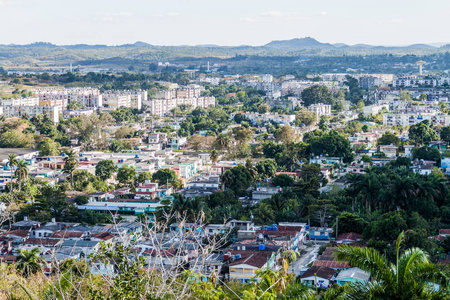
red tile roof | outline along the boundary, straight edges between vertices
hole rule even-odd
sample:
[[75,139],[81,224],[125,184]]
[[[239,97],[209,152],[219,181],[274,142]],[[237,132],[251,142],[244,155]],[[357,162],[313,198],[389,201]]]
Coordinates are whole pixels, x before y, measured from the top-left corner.
[[109,240],[115,237],[112,234],[108,232],[96,232],[98,233],[93,233],[89,236],[105,240]]
[[17,229],[18,230],[14,230],[8,231],[2,234],[2,236],[13,235],[18,236],[23,238],[28,237],[29,237],[30,232],[25,230]]
[[259,268],[263,267],[271,257],[273,253],[272,251],[232,251],[233,256],[240,253],[241,257],[240,259],[236,259],[234,262],[229,264],[229,266],[232,266],[241,264],[245,264],[253,266]]
[[349,233],[344,233],[339,235],[336,240],[336,241],[349,240],[353,241],[357,241],[362,239],[362,234],[360,234],[352,232],[347,232]]
[[313,266],[304,273],[301,277],[301,278],[305,278],[313,276],[315,276],[326,279],[330,279],[336,274],[336,270],[326,267],[322,267]]
[[325,267],[338,269],[343,268],[348,268],[350,267],[348,262],[343,262],[328,260],[318,260],[314,261],[312,266],[315,267]]
[[299,226],[278,226],[278,230],[277,231],[271,230],[256,230],[256,234],[260,233],[269,235],[270,236],[294,236],[299,232],[301,231],[303,227]]
[[51,238],[81,238],[83,234],[82,232],[78,232],[74,231],[75,232],[61,231],[55,231],[51,236]]
[[28,238],[24,243],[24,244],[37,245],[50,245],[52,246],[57,244],[61,241],[58,239],[52,239],[46,238],[48,239],[40,238]]

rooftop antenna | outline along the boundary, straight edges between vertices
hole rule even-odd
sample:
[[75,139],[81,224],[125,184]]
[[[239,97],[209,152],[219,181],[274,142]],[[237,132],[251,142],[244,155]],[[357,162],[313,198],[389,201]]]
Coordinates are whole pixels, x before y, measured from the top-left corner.
[[210,72],[210,68],[209,61],[207,63],[207,72],[209,73]]
[[416,64],[419,65],[419,73],[422,77],[423,72],[422,71],[422,67],[426,62],[421,60],[419,61],[417,61]]

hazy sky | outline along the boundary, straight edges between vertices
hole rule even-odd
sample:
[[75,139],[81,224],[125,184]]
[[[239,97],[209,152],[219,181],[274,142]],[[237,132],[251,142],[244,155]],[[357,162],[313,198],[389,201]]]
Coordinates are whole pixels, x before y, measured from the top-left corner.
[[0,44],[18,43],[20,44],[43,41],[59,44],[74,44],[78,43],[114,45],[142,41],[157,45],[189,45],[202,44],[239,45],[243,44],[260,45],[276,40],[310,36],[320,41],[333,43],[342,42],[350,44],[363,43],[382,45],[400,45],[416,43],[450,42],[450,0],[308,0],[111,0],[0,0]]

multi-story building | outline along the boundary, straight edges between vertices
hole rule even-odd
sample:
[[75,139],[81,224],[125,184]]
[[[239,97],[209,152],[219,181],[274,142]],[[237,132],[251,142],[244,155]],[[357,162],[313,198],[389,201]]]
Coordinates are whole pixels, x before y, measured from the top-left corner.
[[49,117],[54,123],[59,123],[59,113],[61,112],[61,108],[57,106],[45,106],[35,105],[33,106],[3,106],[3,114],[6,116],[17,117],[21,117],[27,115],[30,117],[33,117],[39,115],[45,115]]
[[164,116],[169,115],[172,109],[181,105],[189,105],[193,109],[198,108],[196,107],[206,108],[210,106],[215,106],[215,97],[201,97],[179,98],[168,98],[171,93],[170,91],[165,91],[164,98],[162,99],[153,99],[148,101],[148,108],[151,114],[160,116]]
[[63,100],[63,104],[67,105],[72,102],[76,102],[80,103],[84,107],[102,107],[102,96],[98,89],[90,88],[43,88],[34,90],[34,92],[40,101],[44,101]]
[[40,104],[39,102],[39,98],[35,97],[29,97],[25,98],[21,98],[13,99],[15,98],[7,99],[2,99],[1,101],[1,105],[6,106],[36,106]]
[[361,76],[359,79],[359,83],[361,88],[366,89],[366,90],[371,88],[375,86],[381,86],[383,83],[382,79],[372,76],[368,75],[370,76]]
[[308,111],[315,113],[319,118],[323,115],[331,115],[331,105],[321,104],[323,103],[316,103],[318,104],[313,104],[308,107]]
[[244,116],[249,119],[249,121],[253,124],[262,124],[271,122],[284,125],[289,125],[293,122],[295,121],[295,115],[289,115],[274,113],[269,113],[261,114],[253,112],[240,112],[236,113],[232,113],[229,117],[233,120],[236,114],[240,114]]
[[450,116],[442,113],[434,112],[423,112],[418,113],[387,113],[383,115],[383,124],[391,126],[397,125],[408,126],[412,125],[417,124],[425,120],[429,120],[433,125],[439,125],[446,126],[450,125]]
[[116,90],[112,90],[106,92],[102,94],[102,98],[104,103],[113,108],[125,107],[129,107],[138,109],[142,109],[142,101],[148,101],[148,96],[147,91],[139,90],[134,91],[128,90],[120,91]]
[[382,111],[384,107],[384,109],[389,110],[389,105],[385,104],[380,104],[382,105],[373,105],[365,106],[363,111],[364,115],[368,116],[371,115],[375,115]]
[[394,79],[392,83],[393,88],[394,87],[413,87],[426,86],[430,86],[434,87],[437,86],[438,82],[439,81],[435,78],[422,78],[415,76],[410,76],[406,77],[403,77]]

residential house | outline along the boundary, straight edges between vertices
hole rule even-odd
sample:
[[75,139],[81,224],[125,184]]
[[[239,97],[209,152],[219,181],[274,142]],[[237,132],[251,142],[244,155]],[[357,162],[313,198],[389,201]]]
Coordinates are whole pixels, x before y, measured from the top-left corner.
[[20,244],[27,240],[28,239],[30,235],[30,231],[26,230],[18,229],[14,229],[16,230],[11,230],[3,233],[2,232],[1,237],[4,238],[12,239],[14,244]]
[[67,255],[78,255],[86,257],[93,253],[97,252],[98,251],[100,247],[100,243],[98,241],[78,240],[64,240],[60,246],[59,252],[63,253]]
[[276,252],[272,251],[266,251],[262,244],[258,251],[250,251],[244,250],[238,251],[234,251],[229,254],[224,256],[225,261],[230,261],[229,266],[229,280],[235,280],[241,283],[249,283],[255,280],[256,272],[258,270],[262,270],[266,268],[274,269],[276,265]]
[[363,284],[368,282],[370,277],[370,274],[356,267],[352,268],[351,268],[343,270],[337,275],[335,279],[338,286],[342,286],[348,283],[361,283]]
[[265,199],[270,198],[274,195],[283,190],[281,189],[283,188],[276,186],[278,187],[257,187],[255,191],[252,192],[252,198],[253,202],[257,203]]
[[183,147],[187,142],[187,138],[185,137],[173,137],[169,138],[167,145],[169,145],[167,146],[174,150],[181,150]]
[[332,228],[322,227],[312,227],[306,226],[306,230],[308,233],[310,241],[311,240],[327,240],[331,239],[331,234],[333,233],[333,229]]
[[360,234],[352,232],[347,232],[349,233],[344,233],[339,235],[336,239],[336,243],[341,244],[349,244],[357,242],[361,240],[362,238],[362,234]]
[[41,224],[42,223],[38,221],[28,220],[28,217],[24,217],[24,220],[22,221],[17,222],[13,224],[12,224],[11,228],[13,229],[17,229],[26,230],[28,231],[32,229],[38,228]]
[[190,269],[199,274],[201,274],[201,280],[206,281],[211,277],[216,277],[220,275],[222,268],[224,255],[222,254],[213,253],[206,255],[202,255],[200,256],[190,263]]
[[380,145],[378,146],[378,150],[380,153],[384,153],[388,158],[394,158],[398,155],[397,154],[398,147],[392,144],[390,145]]
[[58,244],[60,244],[61,240],[56,239],[44,238],[29,238],[20,245],[19,244],[18,249],[26,249],[30,250],[34,248],[38,248],[40,249],[42,253],[48,253],[48,252],[53,250]]
[[301,275],[300,278],[301,282],[307,285],[323,288],[327,288],[331,286],[332,282],[335,280],[336,270],[326,267],[312,267]]

